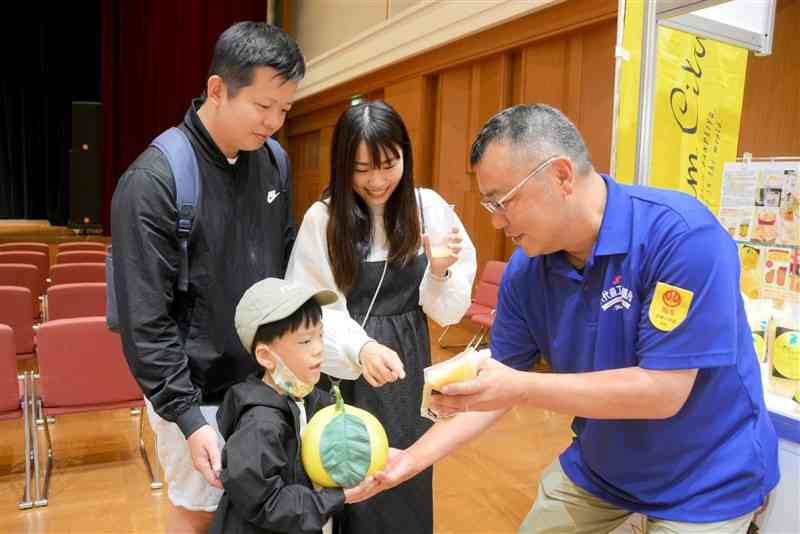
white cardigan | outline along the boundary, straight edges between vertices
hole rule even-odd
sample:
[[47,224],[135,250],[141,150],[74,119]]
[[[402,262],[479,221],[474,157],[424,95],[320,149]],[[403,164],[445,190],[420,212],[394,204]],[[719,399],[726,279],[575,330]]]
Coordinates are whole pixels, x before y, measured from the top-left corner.
[[[462,248],[456,263],[449,268],[450,276],[444,280],[437,280],[430,276],[430,266],[426,270],[419,288],[420,298],[419,302],[425,314],[442,326],[454,324],[460,321],[470,304],[472,287],[476,271],[476,251],[460,219],[456,215],[456,223],[463,237]],[[327,239],[328,207],[318,200],[309,209],[304,216],[287,268],[286,279],[314,287],[332,289],[339,295],[339,301],[328,306],[348,314],[346,299],[336,285],[328,256]],[[367,261],[382,261],[388,257],[388,243],[383,225],[382,210],[372,210],[374,234],[372,246]],[[445,200],[432,189],[419,189],[423,214],[434,206],[445,205]],[[342,375],[345,370],[340,367],[347,362],[333,362],[334,355],[342,355],[343,351],[326,351],[322,370],[327,373],[326,367],[337,372],[328,374]],[[370,337],[351,319],[352,324],[348,326],[349,334],[358,337],[365,343]],[[349,362],[349,366],[354,373],[357,366],[359,370],[358,362]],[[418,253],[424,253],[421,247]]]

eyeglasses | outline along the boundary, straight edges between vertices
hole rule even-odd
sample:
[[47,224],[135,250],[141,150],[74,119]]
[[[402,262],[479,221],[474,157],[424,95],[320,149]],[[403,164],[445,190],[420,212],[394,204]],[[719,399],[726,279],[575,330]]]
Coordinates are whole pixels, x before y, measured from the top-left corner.
[[504,204],[510,200],[528,180],[534,176],[559,157],[554,155],[545,160],[536,167],[516,185],[498,200],[487,199],[485,198],[480,200],[480,204],[490,213],[501,213],[505,212],[507,208]]

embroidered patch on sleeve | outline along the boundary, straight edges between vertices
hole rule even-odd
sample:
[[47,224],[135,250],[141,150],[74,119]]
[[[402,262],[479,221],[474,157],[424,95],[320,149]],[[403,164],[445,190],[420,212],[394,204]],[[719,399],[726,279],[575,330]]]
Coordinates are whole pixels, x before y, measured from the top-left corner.
[[649,308],[649,318],[653,325],[658,329],[664,331],[672,331],[684,321],[687,316],[693,297],[693,292],[685,289],[662,282],[658,282]]

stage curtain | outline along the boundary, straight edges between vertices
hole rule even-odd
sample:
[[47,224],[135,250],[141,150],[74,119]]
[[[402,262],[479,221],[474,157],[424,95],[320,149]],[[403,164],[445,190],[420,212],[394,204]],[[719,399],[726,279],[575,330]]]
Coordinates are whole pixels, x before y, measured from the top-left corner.
[[58,8],[54,8],[51,16],[20,16],[19,20],[9,17],[0,28],[0,47],[3,57],[3,71],[0,75],[0,218],[25,219],[48,219],[54,224],[65,225],[69,202],[67,189],[68,153],[70,138],[70,100],[72,96],[68,65],[73,47],[56,21]]
[[159,132],[180,122],[192,98],[200,95],[204,89],[214,44],[220,33],[234,22],[245,20],[266,20],[266,2],[261,0],[146,0],[102,0],[102,93],[104,129],[103,161],[104,165],[103,220],[107,232],[109,228],[111,198],[118,178]]

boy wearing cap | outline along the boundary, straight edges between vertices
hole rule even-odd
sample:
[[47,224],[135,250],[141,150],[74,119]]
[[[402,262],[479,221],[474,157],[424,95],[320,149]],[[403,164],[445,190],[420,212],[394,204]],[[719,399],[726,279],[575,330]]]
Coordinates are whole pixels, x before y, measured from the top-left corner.
[[[371,477],[352,489],[315,489],[305,472],[300,459],[300,435],[305,424],[316,411],[332,403],[330,395],[314,386],[319,379],[324,350],[322,330],[322,306],[337,301],[336,292],[316,289],[275,278],[268,278],[254,284],[244,293],[235,311],[235,327],[242,344],[264,370],[229,388],[217,415],[219,429],[226,442],[222,455],[221,480],[225,490],[214,517],[209,533],[332,533],[331,516],[342,509],[345,503],[356,502],[376,484]],[[329,329],[332,325],[326,316]]]

